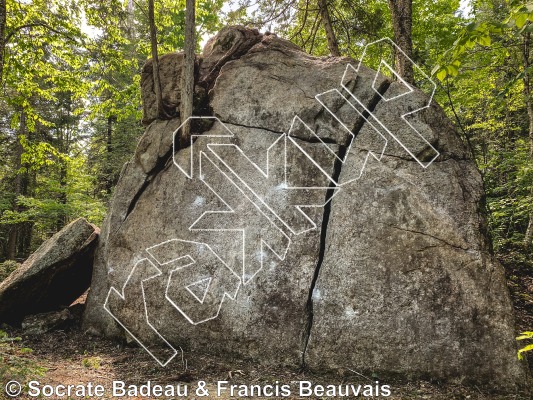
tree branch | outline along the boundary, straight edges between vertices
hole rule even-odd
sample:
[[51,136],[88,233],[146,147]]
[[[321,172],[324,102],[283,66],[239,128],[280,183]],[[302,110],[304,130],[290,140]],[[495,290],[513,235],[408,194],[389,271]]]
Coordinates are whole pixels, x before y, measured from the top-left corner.
[[58,34],[67,38],[76,44],[76,40],[71,36],[62,31],[56,29],[52,27],[46,23],[42,21],[37,21],[37,22],[21,25],[12,29],[5,37],[4,42],[6,45],[10,41],[15,34],[21,30],[26,28],[39,27],[43,27],[50,31]]

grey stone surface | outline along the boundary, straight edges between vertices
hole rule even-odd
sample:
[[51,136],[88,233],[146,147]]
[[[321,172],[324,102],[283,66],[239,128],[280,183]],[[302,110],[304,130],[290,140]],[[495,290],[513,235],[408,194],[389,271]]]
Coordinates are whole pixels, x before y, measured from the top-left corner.
[[[181,99],[181,75],[183,60],[183,53],[171,53],[163,55],[159,58],[159,68],[163,106],[167,118],[174,118],[179,116],[179,107]],[[148,125],[158,118],[154,85],[152,60],[150,58],[142,68],[141,77],[141,92],[143,107],[143,116],[142,121],[144,125]]]
[[216,36],[209,39],[204,47],[200,67],[200,80],[206,89],[210,89],[219,73],[221,67],[229,61],[239,58],[248,51],[254,45],[262,39],[262,35],[256,30],[249,29],[242,26],[228,26],[221,29]]
[[[310,56],[294,45],[273,35],[269,35],[238,60],[227,63],[221,70],[211,94],[211,104],[216,115],[224,122],[266,129],[277,132],[289,132],[293,118],[297,115],[322,138],[332,140],[340,144],[346,142],[346,133],[314,97],[335,88],[340,89],[340,83],[347,64],[356,62],[348,58],[318,58]],[[375,94],[368,82],[373,80],[376,74],[363,66],[359,75],[365,78],[345,83],[353,93],[365,103],[370,103]],[[341,113],[349,114],[349,128],[353,129],[359,121],[359,114],[355,113],[341,97],[324,95],[325,100],[335,113],[342,109]],[[384,76],[378,76],[377,87],[382,86],[386,80]],[[310,133],[299,132],[303,139],[310,139]]]
[[[401,372],[411,377],[427,377],[473,383],[486,382],[503,387],[527,381],[523,366],[517,362],[513,312],[507,291],[503,268],[489,253],[484,218],[479,214],[483,194],[481,177],[459,140],[453,127],[438,106],[434,106],[418,118],[419,125],[443,154],[425,170],[400,146],[391,139],[381,162],[370,161],[361,179],[350,184],[333,199],[326,240],[324,257],[313,294],[313,326],[306,355],[307,363],[314,369],[340,368],[383,374]],[[388,103],[379,103],[374,114],[396,131],[408,132],[408,128],[395,118],[396,111]],[[353,176],[353,164],[349,157],[341,172],[341,184],[345,176]],[[349,156],[366,150],[363,140]],[[363,128],[361,135],[371,136]]]
[[136,164],[141,166],[143,173],[148,175],[156,166],[158,161],[163,158],[172,150],[173,144],[173,136],[168,133],[176,131],[181,124],[181,121],[178,117],[170,120],[157,120],[151,123],[139,141],[135,154],[136,158]]
[[[286,364],[296,365],[301,357],[301,337],[306,322],[305,307],[318,253],[319,232],[315,230],[300,236],[291,243],[291,252],[283,262],[265,248],[265,266],[249,284],[240,288],[236,300],[227,300],[218,317],[203,324],[192,325],[163,297],[170,270],[162,265],[163,275],[145,284],[145,293],[150,321],[161,335],[184,348],[233,355],[246,353],[251,357]],[[240,234],[233,232],[218,233],[188,230],[190,226],[205,212],[212,210],[225,210],[223,203],[198,179],[189,180],[172,164],[161,171],[143,193],[130,214],[110,236],[103,232],[104,238],[97,253],[95,274],[102,270],[106,280],[100,283],[97,277],[91,290],[85,327],[115,334],[113,324],[105,314],[103,306],[109,287],[122,288],[135,264],[143,257],[149,257],[146,249],[164,241],[177,238],[206,243],[240,275],[242,266],[240,241]],[[251,238],[246,251],[246,258],[255,258],[262,238],[280,254],[288,243],[285,236],[241,194],[231,187],[231,183],[215,170],[209,173],[214,179],[208,183],[238,212],[236,216],[227,220],[204,221],[205,227],[247,228],[246,235]],[[136,335],[143,335],[151,343],[156,340],[139,312],[144,306],[140,281],[150,276],[149,271],[133,275],[126,291],[126,302],[115,296],[111,303],[113,312],[129,324],[127,328]],[[265,150],[281,136],[267,131],[227,125],[236,136],[235,140],[249,157],[266,161]],[[177,156],[186,164],[193,150],[196,158],[201,151],[206,151],[206,144],[213,141],[200,137],[192,147],[180,151]],[[253,183],[257,175],[245,159],[234,154],[235,170],[244,171],[244,178]],[[299,153],[294,149],[287,156],[295,167],[306,160],[298,160]],[[267,195],[271,188],[268,180],[254,187]],[[164,249],[163,255],[156,255],[155,260],[170,259],[177,253]],[[309,175],[307,180],[327,186],[326,178]],[[323,202],[326,193],[322,190],[311,194],[317,203]],[[278,199],[281,211],[292,203],[290,197]],[[222,129],[218,123],[203,135],[217,135]],[[279,338],[265,346],[258,345],[265,336]],[[311,213],[320,224],[321,210],[317,209]],[[190,254],[189,248],[175,250],[182,255]],[[260,268],[254,259],[250,275]],[[279,173],[280,165],[278,160],[272,167]],[[185,276],[181,279],[194,283],[194,279]],[[141,264],[137,269],[152,267]]]
[[67,327],[72,321],[74,317],[70,312],[68,308],[59,311],[55,311],[28,316],[22,321],[22,329],[25,335],[41,335],[51,331]]
[[[84,329],[95,334],[136,337],[161,364],[166,364],[179,348],[255,360],[266,364],[299,366],[303,363],[315,371],[346,369],[387,375],[450,380],[509,390],[527,381],[525,366],[517,361],[513,314],[502,268],[490,254],[481,203],[483,194],[481,178],[454,128],[436,104],[403,120],[401,116],[425,105],[429,98],[418,90],[393,100],[406,89],[365,67],[341,81],[348,64],[359,65],[349,58],[315,58],[285,40],[241,27],[229,27],[208,42],[201,59],[198,85],[209,93],[207,109],[211,118],[194,124],[192,145],[172,154],[171,147],[180,119],[152,122],[141,140],[134,157],[123,169],[96,253],[93,281],[84,318]],[[308,218],[294,208],[298,205],[315,205],[305,210]]]
[[34,253],[4,281],[0,283],[0,322],[19,323],[27,315],[56,310],[62,306],[67,306],[85,292],[90,285],[92,272],[94,251],[99,233],[99,229],[82,218],[72,222],[41,245],[38,250]]

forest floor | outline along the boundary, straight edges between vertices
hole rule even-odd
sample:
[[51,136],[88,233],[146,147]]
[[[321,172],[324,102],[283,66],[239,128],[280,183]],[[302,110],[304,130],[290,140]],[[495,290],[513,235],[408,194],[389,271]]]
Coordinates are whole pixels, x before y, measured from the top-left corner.
[[[217,381],[228,381],[228,385],[262,385],[275,383],[290,384],[292,393],[297,393],[298,382],[303,380],[324,385],[352,384],[357,385],[375,385],[376,378],[366,377],[354,371],[344,371],[342,375],[316,376],[309,372],[284,369],[275,369],[248,362],[237,362],[188,353],[177,363],[178,368],[162,368],[141,348],[86,335],[77,326],[67,331],[57,331],[38,336],[26,336],[15,330],[7,331],[11,335],[22,335],[22,342],[16,345],[31,348],[32,352],[23,356],[31,363],[25,383],[31,380],[37,380],[43,385],[74,385],[91,383],[105,386],[106,394],[103,398],[111,399],[113,381],[122,381],[129,385],[142,385],[150,381],[154,384],[188,387],[188,399],[210,398],[227,399],[233,398],[226,392],[217,397],[216,385]],[[525,400],[531,398],[521,394],[502,395],[486,392],[479,388],[433,382],[382,382],[390,386],[391,396],[375,398],[402,399],[424,399],[447,400],[458,399],[481,400]],[[506,265],[509,286],[516,310],[518,331],[533,329],[533,279],[529,268],[511,266],[503,260]],[[194,394],[199,381],[206,381],[210,395],[203,397]],[[120,397],[126,399],[148,399],[173,397],[143,397],[139,395]],[[4,390],[0,387],[0,398],[5,398]],[[304,398],[293,395],[288,399]],[[306,398],[334,398],[326,396]],[[533,359],[530,355],[529,362],[533,366]],[[19,395],[17,398],[31,398]]]
[[[57,385],[77,384],[91,382],[95,385],[102,384],[110,394],[113,381],[123,381],[127,384],[142,385],[148,381],[162,385],[189,385],[188,399],[200,399],[194,393],[199,381],[207,381],[210,395],[202,398],[220,399],[224,400],[232,398],[228,393],[216,396],[216,381],[229,381],[228,385],[235,384],[258,385],[275,383],[290,384],[294,394],[298,386],[297,382],[304,380],[313,382],[313,384],[336,385],[349,383],[357,385],[375,384],[375,380],[354,374],[341,376],[319,377],[307,372],[274,369],[245,362],[228,362],[216,358],[187,354],[188,367],[186,371],[180,362],[180,370],[159,367],[147,353],[138,347],[122,346],[112,341],[97,339],[85,335],[79,331],[72,332],[56,332],[34,338],[25,342],[33,351],[31,356],[35,362],[46,369],[43,376],[33,378],[42,384]],[[387,399],[428,399],[443,400],[460,399],[479,400],[483,399],[526,400],[525,395],[500,395],[488,393],[480,389],[456,385],[433,383],[419,381],[407,383],[381,382],[390,385],[392,395]],[[129,396],[122,398],[135,399],[151,399],[156,397]],[[333,398],[325,396],[317,397],[307,397],[324,399]],[[291,396],[290,400],[304,397]]]

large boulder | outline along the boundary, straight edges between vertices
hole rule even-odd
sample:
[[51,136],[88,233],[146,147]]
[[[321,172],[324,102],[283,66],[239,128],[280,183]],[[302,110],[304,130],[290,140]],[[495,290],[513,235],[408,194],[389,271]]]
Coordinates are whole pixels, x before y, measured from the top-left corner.
[[18,324],[28,315],[58,310],[63,306],[68,306],[88,289],[91,281],[93,262],[93,257],[99,233],[99,229],[81,217],[68,225],[45,242],[18,268],[5,280],[0,283],[0,322]]
[[[160,57],[159,62],[159,68],[163,108],[169,117],[175,117],[179,112],[179,107],[181,95],[181,87],[180,83],[183,60],[183,53],[169,53]],[[158,118],[158,114],[153,76],[153,63],[151,59],[143,66],[141,73],[141,93],[143,105],[143,124],[147,125]]]
[[[224,28],[206,43],[202,56],[195,60],[195,110],[195,116],[199,112],[203,112],[204,100],[207,91],[212,88],[222,66],[232,60],[240,57],[261,40],[263,36],[257,30],[253,30],[240,26],[234,26]],[[142,124],[148,125],[157,119],[172,119],[180,116],[181,92],[181,76],[184,57],[182,52],[164,54],[159,59],[159,69],[162,103],[164,115],[158,115],[153,75],[153,62],[150,58],[141,69],[141,92],[143,107],[143,113]]]
[[[480,175],[452,124],[426,94],[393,81],[349,58],[319,58],[310,56],[286,40],[240,27],[229,27],[209,41],[200,59],[198,85],[209,92],[207,114],[193,122],[191,146],[179,147],[180,118],[151,122],[131,161],[123,169],[96,253],[93,282],[83,323],[88,332],[110,336],[128,335],[138,341],[162,365],[169,365],[178,348],[254,360],[271,365],[307,366],[318,371],[342,369],[449,380],[510,389],[527,381],[526,368],[517,360],[512,307],[501,267],[490,254],[482,211],[483,190]],[[177,82],[162,82],[164,88]]]
[[[429,167],[421,168],[397,142],[389,142],[382,161],[368,164],[362,177],[333,199],[325,241],[326,245],[313,292],[313,328],[307,350],[306,362],[315,368],[333,368],[341,365],[356,370],[369,370],[379,373],[397,371],[412,377],[455,379],[473,383],[482,382],[505,386],[507,379],[518,383],[523,377],[523,367],[517,362],[513,311],[509,300],[503,268],[494,258],[489,249],[482,203],[484,195],[481,176],[457,137],[453,126],[436,104],[417,116],[417,126],[441,154]],[[393,103],[379,102],[373,114],[394,132],[405,129],[395,116],[400,114]],[[341,170],[340,183],[353,175],[353,165],[348,162]],[[351,153],[365,153],[368,147],[363,141],[356,141]],[[394,94],[401,84],[393,83],[386,92]],[[361,137],[366,136],[369,126],[364,126],[360,132]]]

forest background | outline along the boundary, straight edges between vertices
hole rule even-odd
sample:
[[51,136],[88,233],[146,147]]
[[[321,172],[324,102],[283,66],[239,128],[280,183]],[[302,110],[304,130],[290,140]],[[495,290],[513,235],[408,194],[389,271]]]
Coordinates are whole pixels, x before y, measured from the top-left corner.
[[[150,54],[148,0],[0,0],[0,281],[44,241],[73,219],[83,217],[100,226],[123,164],[130,158],[144,129],[141,123],[140,71]],[[507,269],[511,287],[517,275],[532,277],[533,273],[533,101],[532,97],[533,55],[531,39],[533,28],[533,2],[493,0],[462,1],[456,0],[413,0],[409,52],[416,63],[438,83],[435,99],[441,104],[470,148],[483,177],[486,191],[486,212],[494,250]],[[208,37],[227,24],[242,24],[273,32],[299,45],[314,56],[344,55],[359,59],[365,44],[397,34],[397,17],[412,1],[360,0],[196,0],[197,53]],[[155,0],[154,4],[159,55],[184,49],[185,0]],[[369,67],[377,68],[383,54],[372,53],[365,60]],[[524,299],[531,306],[533,299]]]

